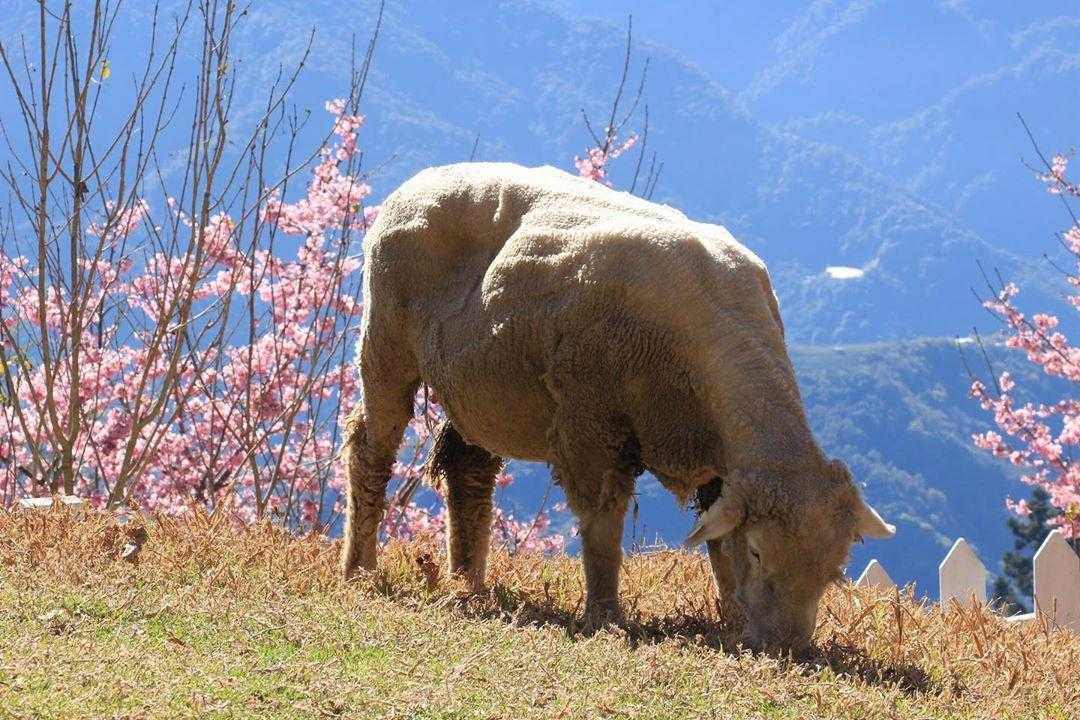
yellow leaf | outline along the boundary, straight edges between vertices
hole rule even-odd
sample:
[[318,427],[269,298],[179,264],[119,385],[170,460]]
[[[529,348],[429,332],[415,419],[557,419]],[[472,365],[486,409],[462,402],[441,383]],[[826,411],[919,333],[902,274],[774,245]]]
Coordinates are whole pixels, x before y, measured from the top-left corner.
[[110,61],[106,59],[102,63],[100,75],[102,81],[107,80],[111,75],[111,65]]

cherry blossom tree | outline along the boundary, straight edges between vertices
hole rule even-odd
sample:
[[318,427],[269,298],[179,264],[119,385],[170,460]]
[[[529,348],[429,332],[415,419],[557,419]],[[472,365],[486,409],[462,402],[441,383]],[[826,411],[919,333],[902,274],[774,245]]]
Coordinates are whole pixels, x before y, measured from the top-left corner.
[[[359,399],[351,349],[360,315],[361,238],[379,210],[368,202],[373,190],[360,168],[359,133],[366,119],[357,110],[378,30],[352,79],[349,96],[326,103],[331,127],[311,154],[298,152],[302,125],[287,104],[300,67],[268,89],[265,111],[245,135],[229,122],[237,80],[230,41],[243,14],[231,0],[191,4],[167,32],[156,14],[150,29],[145,70],[121,89],[107,54],[119,2],[97,0],[80,14],[70,1],[39,8],[39,37],[16,48],[0,44],[0,60],[22,124],[2,126],[13,161],[1,174],[13,202],[0,233],[0,505],[9,506],[20,497],[60,492],[80,495],[101,506],[125,506],[172,516],[203,510],[229,513],[240,522],[270,519],[293,529],[328,530],[339,515],[344,474],[337,457],[342,416]],[[413,497],[424,476],[424,459],[441,410],[425,393],[395,469],[397,494],[385,524],[385,536],[441,535],[445,523],[438,497],[421,506]],[[493,523],[497,542],[512,550],[560,550],[564,542],[545,509],[520,519],[500,508]],[[181,172],[159,166],[159,143],[176,123],[190,123],[189,144],[176,155],[187,159]],[[173,74],[182,45],[194,35],[199,62],[192,93],[179,93]],[[99,108],[122,97],[132,108],[110,125]],[[293,185],[306,176],[303,192],[292,201]]]
[[[1061,528],[1068,538],[1080,538],[1080,464],[1073,456],[1080,447],[1080,400],[1067,396],[1053,402],[1021,401],[1015,379],[1004,371],[988,384],[976,379],[972,381],[971,392],[984,409],[992,413],[997,429],[974,435],[975,445],[1023,469],[1022,481],[1047,492],[1050,503],[1061,512],[1048,521]],[[1050,313],[1024,314],[1015,302],[1020,289],[1013,283],[1000,283],[983,305],[1002,320],[1005,328],[1007,347],[1020,350],[1047,375],[1075,384],[1080,383],[1080,347],[1074,346],[1060,329],[1060,318]],[[1080,224],[1069,206],[1069,198],[1080,197],[1080,185],[1066,177],[1070,155],[1059,154],[1048,160],[1039,153],[1045,168],[1036,175],[1048,192],[1062,199],[1072,224],[1061,235],[1062,244],[1072,257],[1071,269],[1065,271],[1065,279],[1070,289],[1066,299],[1075,309],[1080,310]],[[1007,499],[1008,508],[1025,517],[1030,511],[1026,500]]]
[[[0,409],[0,498],[8,505],[21,495],[59,492],[80,494],[102,505],[131,505],[171,515],[226,506],[240,519],[275,518],[293,526],[319,527],[334,511],[335,401],[356,390],[344,339],[360,314],[355,239],[375,212],[362,204],[372,189],[356,175],[356,133],[363,120],[354,110],[359,93],[327,106],[335,120],[319,151],[275,173],[277,151],[293,159],[298,131],[285,101],[299,74],[295,72],[268,89],[265,113],[247,134],[231,129],[230,116],[236,84],[230,45],[240,12],[232,2],[190,5],[168,33],[154,17],[144,73],[126,87],[111,73],[109,34],[121,4],[99,0],[86,12],[67,1],[54,8],[41,4],[37,59],[23,47],[22,69],[10,46],[0,47],[0,56],[26,132],[20,141],[5,123],[12,158],[3,178],[21,218],[9,213],[0,256],[0,367],[6,401]],[[187,159],[181,173],[158,166],[160,140],[178,123],[190,124],[189,145],[176,155]],[[172,76],[183,41],[195,37],[201,55],[187,104]],[[313,163],[306,199],[290,206],[277,199]],[[99,109],[122,98],[133,106],[116,121],[106,118]]]
[[[596,132],[587,112],[583,108],[580,115],[593,143],[586,150],[584,156],[575,156],[573,164],[580,176],[613,187],[609,174],[609,164],[636,146],[640,149],[628,191],[634,194],[637,190],[648,141],[649,120],[648,105],[644,106],[643,130],[641,134],[626,129],[643,98],[649,63],[647,57],[640,73],[636,92],[627,109],[624,105],[626,87],[630,74],[632,54],[632,16],[628,20],[622,69],[602,133]],[[657,154],[653,152],[641,189],[641,196],[650,199],[655,189],[664,164],[657,161]]]

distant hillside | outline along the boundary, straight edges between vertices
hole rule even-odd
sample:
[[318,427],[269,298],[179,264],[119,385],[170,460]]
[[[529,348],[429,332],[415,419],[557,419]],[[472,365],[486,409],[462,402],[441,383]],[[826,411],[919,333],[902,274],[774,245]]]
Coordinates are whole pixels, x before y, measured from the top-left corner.
[[[1042,224],[1026,239],[978,231],[964,214],[910,180],[909,167],[931,162],[922,149],[903,170],[843,144],[844,132],[826,133],[816,123],[780,123],[758,116],[727,87],[671,49],[639,35],[634,68],[651,57],[646,96],[650,112],[649,147],[658,150],[665,164],[656,199],[683,208],[693,218],[724,224],[768,262],[783,303],[790,339],[804,343],[862,342],[965,333],[981,312],[968,289],[979,282],[976,260],[1024,281],[1027,296],[1043,305],[1056,302],[1057,286],[1037,280],[1040,252],[1054,247]],[[367,166],[373,169],[376,201],[424,166],[466,160],[478,137],[477,158],[571,167],[572,156],[582,153],[590,140],[581,120],[582,108],[594,118],[604,117],[621,67],[623,32],[620,26],[574,17],[550,3],[521,0],[475,4],[420,1],[389,4],[363,108],[369,119],[359,138]],[[324,130],[323,101],[346,91],[351,42],[372,32],[375,2],[333,3],[326,0],[278,0],[250,5],[237,31],[236,67],[240,77],[235,105],[237,127],[254,120],[279,69],[300,61],[308,42],[307,29],[315,28],[315,43],[293,98],[300,110],[312,110],[305,140]],[[149,20],[150,6],[129,4],[119,18],[121,36],[139,37]],[[143,61],[133,45],[109,54],[115,78],[124,76]],[[0,20],[0,32],[7,36],[33,27],[30,7]],[[838,280],[825,272],[830,265],[862,270],[858,279]],[[619,162],[615,185],[628,187],[634,159]],[[177,0],[163,2],[166,16],[184,4]],[[999,110],[1012,123],[1013,106]],[[176,128],[178,142],[186,141],[185,128]],[[1014,163],[1014,149],[1000,149]],[[998,208],[1012,205],[994,196]],[[1016,163],[1016,174],[1031,177]]]
[[[972,446],[971,433],[987,429],[990,419],[967,394],[970,383],[955,340],[923,339],[916,341],[833,347],[794,346],[792,353],[811,424],[826,453],[844,460],[872,503],[899,528],[897,538],[887,542],[871,541],[855,547],[850,572],[859,573],[871,556],[880,559],[897,582],[916,581],[919,592],[937,593],[937,565],[953,540],[960,535],[972,542],[988,567],[995,571],[1003,552],[1011,547],[1004,498],[1009,495],[1025,497],[1028,489],[1018,481],[1012,468]],[[692,522],[691,514],[676,507],[669,494],[650,478],[640,480],[638,523],[628,518],[626,542],[661,539],[669,544],[679,544]],[[511,487],[507,500],[523,509],[536,506],[548,485],[546,467],[516,464],[520,481]],[[1023,387],[1049,392],[1053,385],[1021,359],[997,346],[989,349],[997,372],[1008,366]],[[974,370],[985,372],[985,363],[972,344],[965,348]]]

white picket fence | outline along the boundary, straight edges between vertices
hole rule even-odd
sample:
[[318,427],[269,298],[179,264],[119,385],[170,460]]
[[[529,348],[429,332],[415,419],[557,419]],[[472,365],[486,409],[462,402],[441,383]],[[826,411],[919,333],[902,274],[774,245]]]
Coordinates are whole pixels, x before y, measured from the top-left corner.
[[[1071,548],[1060,530],[1054,530],[1046,538],[1033,558],[1034,599],[1036,612],[1043,614],[1059,626],[1080,632],[1080,556]],[[985,603],[988,572],[965,538],[958,538],[939,565],[939,601],[943,604],[951,600],[968,607],[974,602]],[[879,561],[872,559],[855,584],[861,587],[896,587]],[[1037,617],[1035,612],[1009,617],[1009,621],[1027,621]]]

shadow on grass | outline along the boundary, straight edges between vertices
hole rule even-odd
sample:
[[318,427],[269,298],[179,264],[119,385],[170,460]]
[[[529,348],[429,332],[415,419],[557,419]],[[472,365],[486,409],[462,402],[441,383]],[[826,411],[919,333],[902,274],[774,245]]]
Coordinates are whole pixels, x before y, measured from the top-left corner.
[[[538,598],[535,591],[526,591],[495,582],[483,593],[451,593],[452,605],[465,617],[480,620],[499,620],[517,627],[556,627],[564,629],[570,638],[585,638],[600,632],[610,632],[621,636],[630,648],[670,641],[682,642],[731,655],[754,653],[737,642],[743,619],[737,608],[725,608],[717,600],[712,613],[705,608],[693,613],[675,611],[671,615],[643,617],[632,609],[622,617],[597,627],[590,627],[583,619],[581,606],[568,607],[549,597]],[[799,657],[784,656],[779,658],[782,667],[797,666],[804,676],[811,677],[827,669],[839,679],[895,688],[908,695],[941,693],[943,687],[924,670],[910,663],[882,661],[871,657],[859,648],[829,640],[821,646],[815,645]],[[438,592],[444,603],[448,597],[442,592]],[[390,587],[382,586],[386,594],[401,594],[387,592]]]
[[922,668],[914,664],[901,662],[891,663],[872,658],[859,648],[839,643],[828,642],[823,646],[815,645],[802,660],[806,675],[816,674],[828,667],[837,677],[849,680],[857,680],[867,684],[895,687],[907,695],[926,694],[941,694],[943,687]]
[[[564,628],[571,637],[588,637],[600,632],[613,632],[622,636],[631,648],[671,640],[678,640],[727,652],[738,652],[735,628],[729,620],[704,617],[705,613],[675,612],[669,615],[643,618],[632,609],[621,616],[596,625],[591,625],[584,620],[581,605],[571,608],[561,606],[551,599],[538,600],[532,594],[500,584],[494,584],[487,593],[464,599],[460,606],[463,612],[473,617],[488,619],[500,619],[520,627],[535,627],[552,626]],[[724,613],[713,613],[720,618],[724,618]]]

